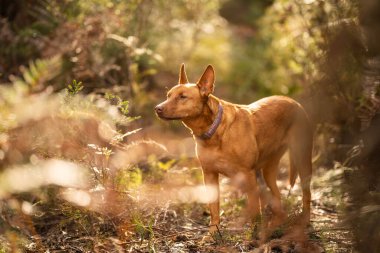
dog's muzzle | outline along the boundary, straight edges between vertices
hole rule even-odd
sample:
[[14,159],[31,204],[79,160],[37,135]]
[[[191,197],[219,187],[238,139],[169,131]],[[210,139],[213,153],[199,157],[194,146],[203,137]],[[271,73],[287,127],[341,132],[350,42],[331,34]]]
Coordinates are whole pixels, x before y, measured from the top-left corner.
[[163,112],[163,107],[161,105],[157,105],[155,108],[155,111],[159,117]]
[[161,119],[165,119],[164,114],[164,108],[162,104],[160,104],[155,107],[155,111],[158,117],[163,118]]
[[161,104],[160,104],[155,107],[155,111],[158,117],[164,120],[181,120],[181,117],[169,117],[166,115],[164,115],[164,106]]

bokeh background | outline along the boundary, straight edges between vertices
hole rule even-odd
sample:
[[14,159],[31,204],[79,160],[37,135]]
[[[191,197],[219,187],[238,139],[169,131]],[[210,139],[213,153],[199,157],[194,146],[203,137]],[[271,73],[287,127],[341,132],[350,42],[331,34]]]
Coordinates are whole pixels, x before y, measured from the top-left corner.
[[[315,144],[313,161],[316,177],[314,184],[314,208],[323,211],[314,217],[316,225],[322,218],[335,224],[327,229],[323,224],[304,240],[316,240],[318,246],[305,252],[317,252],[321,248],[329,252],[378,252],[380,237],[379,174],[380,130],[380,3],[376,0],[177,0],[94,0],[86,1],[64,0],[0,0],[0,252],[44,252],[49,249],[77,252],[167,251],[163,243],[162,231],[172,231],[175,237],[167,249],[178,247],[179,252],[216,250],[215,245],[199,244],[192,234],[183,235],[187,218],[201,219],[207,226],[205,202],[199,186],[202,182],[201,172],[194,156],[192,137],[180,122],[164,122],[156,118],[153,107],[165,98],[166,91],[177,83],[180,64],[185,62],[190,82],[196,82],[207,65],[212,64],[216,71],[216,96],[241,105],[273,94],[293,97],[305,106],[313,124]],[[232,250],[252,250],[259,247],[236,243],[232,237],[220,244]],[[225,213],[240,210],[240,195],[234,195],[238,200],[224,204]]]

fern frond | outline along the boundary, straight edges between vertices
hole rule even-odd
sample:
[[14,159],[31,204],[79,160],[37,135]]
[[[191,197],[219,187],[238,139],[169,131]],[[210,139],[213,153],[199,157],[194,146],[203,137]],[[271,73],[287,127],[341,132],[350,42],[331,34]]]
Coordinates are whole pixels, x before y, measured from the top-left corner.
[[37,90],[42,88],[46,82],[52,79],[59,74],[61,67],[61,57],[57,56],[49,59],[39,59],[30,62],[28,68],[21,68],[22,77],[11,76],[10,78],[13,84],[21,87],[25,90]]

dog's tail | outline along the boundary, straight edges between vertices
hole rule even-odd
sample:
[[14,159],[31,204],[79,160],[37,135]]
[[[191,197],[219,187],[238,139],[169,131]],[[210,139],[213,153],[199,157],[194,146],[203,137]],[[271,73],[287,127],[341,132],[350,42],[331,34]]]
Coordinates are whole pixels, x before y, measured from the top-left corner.
[[312,159],[313,139],[311,126],[309,121],[304,111],[302,109],[298,115],[297,115],[295,123],[290,130],[289,157],[290,164],[289,169],[289,181],[291,188],[294,186],[297,176],[300,175],[301,183],[303,188],[309,188],[312,172]]
[[296,139],[301,140],[297,142],[298,143],[293,142],[289,149],[289,159],[290,163],[289,168],[289,181],[291,188],[294,186],[297,176],[300,175],[301,180],[302,188],[309,187],[312,173],[312,159],[311,155],[312,149],[312,140],[311,140],[305,136],[302,136],[304,139],[299,138],[300,136]]

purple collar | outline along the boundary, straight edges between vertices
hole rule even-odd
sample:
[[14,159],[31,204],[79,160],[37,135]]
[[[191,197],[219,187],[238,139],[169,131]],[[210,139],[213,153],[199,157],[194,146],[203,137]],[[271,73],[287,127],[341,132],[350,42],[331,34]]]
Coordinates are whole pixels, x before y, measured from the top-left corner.
[[209,139],[213,136],[221,122],[223,114],[223,108],[221,103],[219,103],[218,108],[218,110],[217,115],[215,119],[206,132],[202,134],[199,138],[205,140]]

